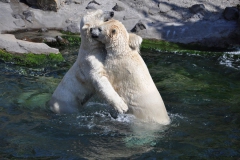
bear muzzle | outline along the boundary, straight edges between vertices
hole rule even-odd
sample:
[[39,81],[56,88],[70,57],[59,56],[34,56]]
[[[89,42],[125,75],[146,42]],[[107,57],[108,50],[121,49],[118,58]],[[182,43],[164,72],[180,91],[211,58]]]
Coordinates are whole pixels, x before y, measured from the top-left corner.
[[98,38],[101,31],[101,28],[90,28],[91,37],[94,38]]

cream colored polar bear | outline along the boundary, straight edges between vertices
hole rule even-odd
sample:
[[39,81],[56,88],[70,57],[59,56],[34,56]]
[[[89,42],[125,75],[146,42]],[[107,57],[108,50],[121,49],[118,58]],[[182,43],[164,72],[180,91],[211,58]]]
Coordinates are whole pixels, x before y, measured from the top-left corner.
[[129,108],[129,113],[133,114],[137,117],[149,121],[153,121],[162,124],[169,124],[170,120],[166,110],[165,106],[161,97],[151,77],[147,67],[141,56],[139,54],[137,50],[132,50],[129,46],[129,34],[122,23],[116,20],[110,20],[97,27],[91,29],[91,33],[93,38],[100,41],[104,44],[107,51],[107,55],[104,64],[107,76],[114,88],[122,99],[126,102]]
[[[113,16],[114,12],[104,12],[101,10],[96,10],[88,13],[82,18],[80,26],[81,38],[81,44],[76,62],[73,65],[65,75],[54,92],[50,101],[49,102],[50,108],[53,112],[61,114],[66,113],[73,113],[77,112],[79,107],[83,106],[87,100],[96,94],[103,99],[112,106],[120,113],[126,112],[128,107],[122,99],[113,88],[111,84],[106,77],[106,73],[104,69],[103,63],[106,56],[106,50],[104,49],[104,45],[97,41],[92,40],[90,32],[90,28],[101,24]],[[139,44],[138,40],[139,40],[138,36],[132,33],[129,45],[134,49]]]

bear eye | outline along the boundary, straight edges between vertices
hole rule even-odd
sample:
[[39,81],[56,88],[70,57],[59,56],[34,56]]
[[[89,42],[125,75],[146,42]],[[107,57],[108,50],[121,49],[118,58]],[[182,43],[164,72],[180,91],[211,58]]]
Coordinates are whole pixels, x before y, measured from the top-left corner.
[[116,30],[114,29],[112,29],[112,34],[115,34],[116,32]]

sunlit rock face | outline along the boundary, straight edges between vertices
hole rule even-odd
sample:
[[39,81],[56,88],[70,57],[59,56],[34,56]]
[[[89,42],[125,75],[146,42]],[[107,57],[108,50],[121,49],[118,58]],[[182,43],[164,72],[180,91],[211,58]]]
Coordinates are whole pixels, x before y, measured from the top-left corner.
[[9,3],[10,3],[10,0],[0,0],[0,2]]
[[57,11],[60,7],[60,5],[63,0],[26,0],[26,1],[29,5],[34,6],[43,10],[53,11]]

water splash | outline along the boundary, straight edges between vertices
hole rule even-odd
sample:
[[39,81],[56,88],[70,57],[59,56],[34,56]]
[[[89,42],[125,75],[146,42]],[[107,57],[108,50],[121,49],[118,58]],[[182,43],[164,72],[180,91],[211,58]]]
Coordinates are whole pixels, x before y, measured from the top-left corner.
[[240,67],[240,51],[235,51],[237,52],[226,52],[220,57],[219,57],[218,61],[219,59],[219,64],[222,65],[224,65],[231,68],[238,69],[239,71]]

